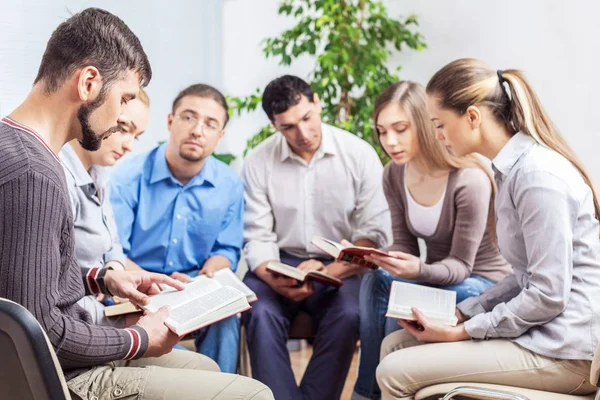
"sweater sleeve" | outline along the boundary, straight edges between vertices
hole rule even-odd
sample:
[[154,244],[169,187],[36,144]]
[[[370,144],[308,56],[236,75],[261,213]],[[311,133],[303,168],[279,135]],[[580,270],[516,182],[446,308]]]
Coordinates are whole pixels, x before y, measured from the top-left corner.
[[485,172],[476,168],[463,170],[461,176],[462,184],[458,184],[454,196],[454,201],[450,204],[457,209],[450,252],[446,258],[431,264],[421,263],[421,270],[418,281],[441,285],[449,285],[459,283],[469,277],[472,272],[476,256],[487,227],[490,201],[492,190],[491,183]]
[[136,326],[126,329],[96,326],[91,323],[90,315],[76,303],[85,293],[82,277],[82,271],[74,257],[74,235],[68,193],[55,176],[48,176],[32,170],[16,178],[6,181],[0,185],[0,265],[0,297],[4,297],[21,304],[31,312],[45,330],[64,370],[98,365],[116,360],[140,358],[145,352],[148,344],[148,334],[141,328]]

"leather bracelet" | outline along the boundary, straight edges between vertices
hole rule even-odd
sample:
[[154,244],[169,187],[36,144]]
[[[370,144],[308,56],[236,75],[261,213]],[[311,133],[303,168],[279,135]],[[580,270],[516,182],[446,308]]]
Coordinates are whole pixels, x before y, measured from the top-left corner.
[[105,277],[106,273],[110,270],[115,270],[111,267],[107,267],[101,269],[98,274],[96,281],[101,292],[108,295],[113,296],[113,294],[111,293],[106,285],[105,281]]

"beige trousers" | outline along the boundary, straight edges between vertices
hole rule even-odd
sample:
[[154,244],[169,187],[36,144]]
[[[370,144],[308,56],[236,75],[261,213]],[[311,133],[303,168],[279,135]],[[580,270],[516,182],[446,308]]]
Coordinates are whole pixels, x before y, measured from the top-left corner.
[[232,374],[221,373],[216,363],[207,357],[191,351],[173,350],[170,354],[157,358],[146,358],[130,361],[121,361],[99,366],[69,381],[68,386],[74,400],[106,400],[110,399],[163,400],[167,399],[190,400],[274,400],[271,390],[263,384],[252,379]]
[[471,382],[497,384],[570,394],[586,394],[595,392],[595,388],[589,381],[591,361],[579,360],[561,360],[538,355],[508,340],[502,339],[482,341],[469,341],[425,344],[418,341],[404,329],[388,335],[382,343],[380,363],[377,369],[377,380],[382,392],[382,399],[414,399],[415,394],[422,388],[440,383],[463,382]]

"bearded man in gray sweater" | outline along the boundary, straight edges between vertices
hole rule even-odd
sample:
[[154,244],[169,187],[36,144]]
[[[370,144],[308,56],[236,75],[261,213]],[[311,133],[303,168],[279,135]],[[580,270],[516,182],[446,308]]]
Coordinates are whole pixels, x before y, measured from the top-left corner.
[[119,18],[103,10],[90,8],[72,16],[57,27],[50,38],[31,92],[20,106],[0,122],[0,295],[24,306],[35,316],[49,337],[63,369],[73,398],[91,400],[99,398],[180,399],[273,399],[271,391],[265,386],[253,380],[235,375],[220,373],[215,362],[197,353],[171,350],[180,338],[163,325],[169,309],[164,308],[155,313],[146,313],[136,324],[125,329],[92,325],[90,314],[75,303],[87,294],[106,293],[145,303],[161,282],[182,289],[182,285],[167,276],[140,271],[116,271],[96,268],[82,269],[74,257],[73,220],[64,173],[57,155],[63,144],[77,138],[85,149],[93,151],[100,147],[103,139],[119,129],[117,121],[123,105],[136,97],[139,89],[151,80],[151,67],[139,39]]

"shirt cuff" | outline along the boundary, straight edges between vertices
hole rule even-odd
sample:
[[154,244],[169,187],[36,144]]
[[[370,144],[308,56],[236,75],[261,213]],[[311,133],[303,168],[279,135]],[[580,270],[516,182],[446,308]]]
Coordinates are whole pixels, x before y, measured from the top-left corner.
[[127,257],[125,255],[122,251],[115,250],[111,250],[105,254],[104,257],[104,263],[106,264],[111,261],[115,261],[121,263],[124,267],[126,262]]
[[266,261],[273,260],[280,261],[279,249],[276,243],[272,242],[263,242],[253,241],[247,243],[245,247],[245,256],[248,267],[252,272],[261,264]]
[[382,248],[388,246],[388,241],[385,235],[381,234],[377,232],[370,232],[358,230],[353,232],[352,236],[350,239],[351,242],[354,243],[361,239],[365,239],[369,240],[375,244],[376,248]]
[[135,325],[128,328],[124,329],[126,337],[130,338],[129,339],[129,345],[128,350],[123,360],[131,360],[140,358],[144,355],[147,350],[148,346],[148,334],[141,326]]
[[479,314],[468,320],[464,322],[465,329],[471,338],[476,339],[485,339],[495,337],[495,335],[490,335],[490,332],[494,332],[493,328],[492,330],[491,316],[488,312],[483,314]]
[[464,300],[457,305],[457,308],[467,317],[471,318],[477,315],[482,314],[488,312],[484,308],[479,301],[479,296],[474,296],[476,297],[471,297]]
[[104,293],[109,294],[102,291],[107,289],[101,287],[99,280],[102,281],[104,280],[102,279],[108,270],[98,267],[94,267],[89,269],[88,269],[85,275],[85,281],[87,288],[88,293],[95,295]]
[[221,256],[226,258],[230,263],[230,269],[234,272],[236,272],[238,266],[239,260],[239,258],[237,258],[233,255],[231,251],[225,250],[217,250],[211,253],[208,255],[207,260],[211,257],[216,256]]

